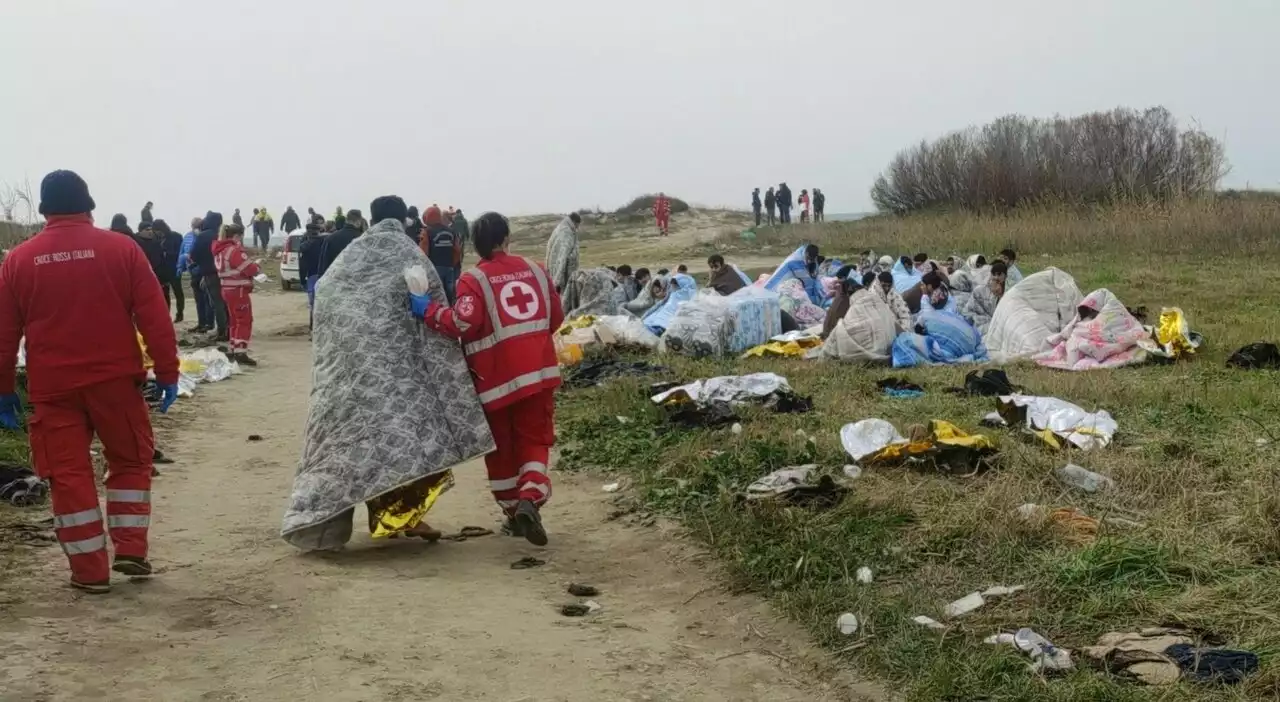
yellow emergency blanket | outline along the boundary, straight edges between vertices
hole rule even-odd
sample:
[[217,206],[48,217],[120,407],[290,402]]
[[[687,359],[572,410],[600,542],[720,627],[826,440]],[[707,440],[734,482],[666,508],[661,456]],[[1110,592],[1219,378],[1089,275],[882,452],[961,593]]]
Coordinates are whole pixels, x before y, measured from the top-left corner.
[[1189,328],[1182,310],[1176,307],[1162,309],[1155,335],[1158,342],[1172,358],[1180,358],[1194,354],[1198,345],[1193,342]]
[[986,435],[967,433],[946,420],[932,420],[927,429],[920,424],[908,429],[908,440],[890,444],[860,461],[864,466],[896,465],[911,461],[928,463],[940,471],[950,473],[975,471],[988,463],[987,458],[997,452],[996,444]]
[[583,315],[564,321],[560,327],[556,330],[556,335],[567,335],[578,329],[588,328],[595,324],[596,318],[591,315]]
[[440,496],[454,485],[454,481],[451,470],[428,486],[413,484],[367,501],[372,538],[385,538],[417,527],[422,521]]
[[137,341],[141,351],[144,369],[151,370],[154,368],[154,362],[149,355],[143,337],[140,332],[136,331]]
[[790,341],[773,341],[753,347],[743,354],[741,358],[760,357],[803,357],[807,350],[822,346],[823,340],[818,337],[806,337]]

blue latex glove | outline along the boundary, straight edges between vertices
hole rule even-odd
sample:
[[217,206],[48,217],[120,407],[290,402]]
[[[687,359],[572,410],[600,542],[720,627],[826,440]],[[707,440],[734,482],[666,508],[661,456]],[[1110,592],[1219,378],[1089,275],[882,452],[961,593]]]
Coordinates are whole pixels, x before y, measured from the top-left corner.
[[168,385],[162,386],[162,399],[160,409],[160,413],[166,413],[176,401],[178,397],[178,393],[179,389],[177,384]]
[[427,311],[433,300],[429,293],[428,294],[418,295],[410,294],[410,308],[415,318],[421,320],[425,319]]
[[19,430],[21,427],[21,422],[19,416],[22,410],[21,398],[15,393],[0,396],[0,427],[11,430]]

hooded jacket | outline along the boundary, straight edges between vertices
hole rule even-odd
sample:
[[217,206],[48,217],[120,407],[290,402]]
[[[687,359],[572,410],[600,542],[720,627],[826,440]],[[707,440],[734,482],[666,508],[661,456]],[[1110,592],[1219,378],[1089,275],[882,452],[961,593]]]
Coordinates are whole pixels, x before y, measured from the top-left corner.
[[282,216],[281,225],[283,230],[287,233],[291,233],[295,230],[301,228],[301,222],[299,216],[295,210],[289,207]]
[[192,248],[192,261],[202,275],[212,275],[216,273],[212,248],[213,244],[218,240],[218,234],[223,222],[222,214],[210,211],[206,214]]
[[324,237],[319,260],[319,267],[315,274],[322,276],[350,243],[360,236],[360,230],[352,223],[348,222],[344,224],[342,228]]
[[150,238],[137,234],[130,236],[141,249],[150,267],[159,283],[163,285],[168,283],[172,278],[172,269],[166,264],[162,241],[157,233],[153,230]]

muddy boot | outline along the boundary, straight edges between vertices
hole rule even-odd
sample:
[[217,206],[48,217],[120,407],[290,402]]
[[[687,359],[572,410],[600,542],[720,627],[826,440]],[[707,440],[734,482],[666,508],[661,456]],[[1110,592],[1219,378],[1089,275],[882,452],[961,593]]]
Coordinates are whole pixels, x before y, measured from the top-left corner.
[[514,518],[526,540],[532,544],[539,546],[545,546],[548,542],[548,538],[541,521],[539,511],[532,501],[526,500],[520,500]]
[[250,357],[246,353],[233,354],[231,358],[238,363],[251,367],[255,367],[258,366],[258,362]]
[[152,565],[144,558],[129,556],[117,555],[114,560],[113,566],[112,570],[132,578],[145,578],[150,577],[153,573]]
[[81,582],[72,577],[70,584],[71,587],[89,594],[106,594],[110,592],[111,588],[111,584],[109,580],[97,582]]

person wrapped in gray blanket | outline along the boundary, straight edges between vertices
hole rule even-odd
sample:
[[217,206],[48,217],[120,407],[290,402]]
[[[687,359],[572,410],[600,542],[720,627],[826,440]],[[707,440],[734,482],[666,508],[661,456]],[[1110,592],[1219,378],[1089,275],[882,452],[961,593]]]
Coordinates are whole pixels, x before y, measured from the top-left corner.
[[1007,273],[1007,267],[1005,263],[998,261],[989,267],[990,275],[987,283],[974,288],[971,294],[960,309],[960,313],[977,328],[979,332],[985,336],[1000,300],[1004,293]]

